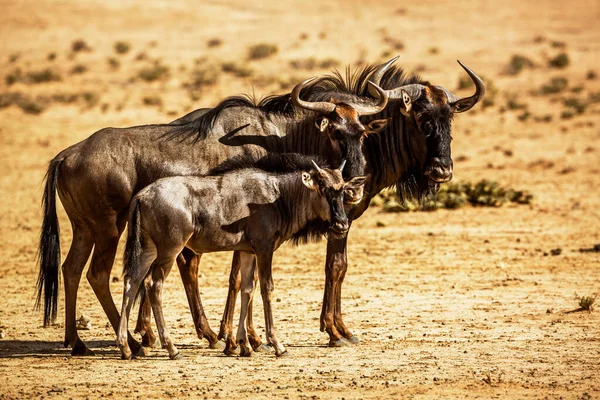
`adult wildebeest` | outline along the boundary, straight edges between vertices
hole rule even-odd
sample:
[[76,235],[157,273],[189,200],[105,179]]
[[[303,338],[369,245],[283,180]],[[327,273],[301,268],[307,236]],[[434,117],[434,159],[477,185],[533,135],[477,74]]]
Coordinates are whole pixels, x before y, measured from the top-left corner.
[[[360,217],[367,208],[372,198],[385,188],[395,186],[400,200],[421,199],[438,191],[440,183],[451,180],[453,171],[450,145],[451,139],[451,124],[454,114],[467,111],[483,98],[485,91],[485,84],[476,74],[463,64],[459,63],[474,82],[476,94],[465,98],[458,98],[443,87],[433,85],[415,76],[406,76],[400,68],[388,68],[397,58],[379,66],[368,66],[353,75],[349,74],[346,81],[338,75],[325,78],[305,90],[302,97],[316,101],[322,101],[334,97],[341,101],[350,102],[367,94],[369,90],[369,82],[380,84],[386,89],[390,100],[386,109],[380,113],[364,118],[365,122],[372,118],[391,118],[391,124],[380,134],[367,137],[362,145],[367,162],[365,172],[372,177],[364,188],[366,194],[358,205],[348,212],[351,220]],[[343,322],[341,307],[341,286],[347,270],[347,237],[337,238],[327,238],[326,279],[321,317],[321,330],[327,331],[332,347],[358,341]],[[230,294],[239,290],[240,276],[233,274],[244,265],[254,263],[252,255],[236,253],[230,279]],[[262,107],[289,113],[293,108],[293,100],[289,94],[269,99]],[[235,295],[229,295],[219,337],[227,337],[235,303]],[[253,347],[260,347],[260,339],[255,335]]]
[[[298,108],[292,113],[276,113],[256,106],[243,97],[229,98],[190,122],[179,125],[149,125],[122,129],[108,128],[98,131],[85,140],[62,151],[49,163],[43,200],[44,215],[39,250],[38,303],[44,299],[44,325],[48,324],[56,318],[60,261],[59,230],[54,193],[58,193],[73,227],[73,242],[63,266],[65,293],[65,345],[71,345],[73,355],[93,354],[78,336],[75,324],[77,292],[82,272],[93,247],[94,251],[87,278],[116,332],[119,316],[109,289],[109,279],[120,235],[125,227],[130,200],[139,190],[160,178],[172,176],[203,175],[223,162],[237,155],[252,154],[257,157],[272,152],[297,152],[309,155],[321,155],[332,166],[339,165],[343,154],[331,135],[315,134],[315,122],[321,126],[323,116],[336,123],[331,126],[365,129],[357,117],[379,112],[386,106],[387,97],[381,88],[377,88],[381,95],[378,101],[356,97],[353,103],[335,104],[328,100],[317,102],[297,102]],[[197,284],[197,257],[190,253],[178,260],[178,265],[186,271],[182,276],[199,338],[206,337],[212,347],[218,343],[217,336],[209,327],[201,305]],[[139,344],[130,336],[130,345],[136,353],[142,351]],[[387,121],[372,121],[372,126],[384,127]],[[241,132],[250,141],[239,143],[238,139]],[[350,166],[352,154],[347,154]]]
[[[162,286],[176,258],[185,247],[199,253],[234,250],[256,254],[268,340],[275,348],[276,357],[287,352],[276,336],[271,301],[274,288],[271,266],[273,254],[285,241],[299,235],[323,234],[328,228],[330,236],[343,237],[349,227],[343,204],[344,189],[348,187],[355,189],[364,184],[366,177],[355,177],[346,183],[342,177],[343,162],[341,168],[333,170],[321,168],[308,157],[295,154],[281,154],[271,153],[255,164],[250,160],[236,160],[225,167],[220,167],[218,173],[203,177],[172,177],[160,179],[141,190],[132,200],[129,214],[127,243],[124,260],[124,295],[117,341],[124,359],[132,358],[132,353],[127,342],[128,320],[132,304],[144,279],[148,281],[146,290],[152,306],[162,346],[167,348],[171,359],[179,358],[180,354],[170,339],[163,315],[161,298]],[[253,290],[255,272],[252,268],[242,272],[244,287],[237,340],[241,347],[240,355],[248,357],[251,353],[246,328],[246,317]],[[289,169],[293,172],[278,173],[265,171],[280,171]]]

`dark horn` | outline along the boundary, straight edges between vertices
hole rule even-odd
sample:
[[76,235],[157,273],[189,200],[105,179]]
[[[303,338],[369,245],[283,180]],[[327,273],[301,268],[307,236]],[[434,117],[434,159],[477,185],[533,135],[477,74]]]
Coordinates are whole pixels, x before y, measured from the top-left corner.
[[457,61],[470,77],[475,85],[476,90],[475,94],[469,97],[463,98],[458,98],[453,94],[444,88],[440,87],[446,93],[448,100],[449,105],[453,108],[455,113],[465,112],[472,108],[473,106],[483,99],[486,91],[485,85],[482,79],[475,74],[472,70],[458,60]]
[[317,78],[313,77],[302,82],[296,85],[293,89],[291,95],[291,99],[294,104],[298,107],[305,109],[319,112],[325,114],[331,113],[336,109],[336,105],[330,102],[313,102],[305,101],[300,99],[300,91]]
[[363,116],[376,114],[384,110],[387,105],[388,101],[388,96],[387,91],[383,89],[376,84],[372,82],[368,82],[369,91],[373,90],[374,96],[378,99],[377,103],[373,105],[369,104],[352,104],[352,107],[357,111],[359,115]]
[[[372,74],[369,79],[369,81],[377,85],[380,85],[381,78],[382,78],[385,72],[399,57],[398,55],[390,60],[383,64],[378,67]],[[372,95],[376,95],[375,94],[371,92]]]

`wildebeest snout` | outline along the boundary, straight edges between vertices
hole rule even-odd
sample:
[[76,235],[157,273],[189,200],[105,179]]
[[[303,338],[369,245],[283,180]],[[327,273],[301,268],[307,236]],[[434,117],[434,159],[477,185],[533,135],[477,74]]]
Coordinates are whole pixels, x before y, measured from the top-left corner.
[[425,174],[433,181],[439,183],[449,182],[452,178],[453,174],[453,163],[451,159],[441,159],[436,157],[431,160],[427,169],[426,168]]

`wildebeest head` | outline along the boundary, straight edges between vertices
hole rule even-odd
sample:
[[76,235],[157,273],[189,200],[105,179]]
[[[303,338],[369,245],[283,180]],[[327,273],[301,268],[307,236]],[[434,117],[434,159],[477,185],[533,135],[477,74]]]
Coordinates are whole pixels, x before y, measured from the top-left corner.
[[[409,124],[416,128],[420,134],[413,138],[416,144],[416,148],[427,148],[421,161],[423,174],[428,178],[430,188],[437,192],[440,183],[451,181],[453,174],[453,162],[451,156],[451,124],[454,114],[464,112],[470,109],[483,98],[485,91],[485,84],[473,71],[458,61],[461,66],[471,78],[476,88],[475,94],[465,98],[458,98],[444,87],[432,85],[428,82],[409,84],[386,91],[390,102],[389,107],[399,107]],[[369,81],[378,84],[387,68],[397,59],[397,57],[383,65],[373,73]],[[369,86],[370,93],[375,96],[380,95]]]
[[346,161],[344,160],[338,169],[320,168],[313,160],[314,170],[302,172],[302,181],[304,185],[310,189],[318,192],[326,201],[329,206],[329,216],[331,223],[329,231],[331,235],[338,237],[343,237],[347,232],[349,228],[349,222],[344,207],[344,192],[347,190],[357,190],[363,186],[369,176],[357,176],[345,182],[343,178],[342,173]]

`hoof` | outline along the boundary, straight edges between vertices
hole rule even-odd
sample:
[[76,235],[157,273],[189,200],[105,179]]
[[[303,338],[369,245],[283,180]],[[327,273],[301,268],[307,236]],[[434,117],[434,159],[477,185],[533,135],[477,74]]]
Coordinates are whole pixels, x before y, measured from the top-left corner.
[[357,336],[353,335],[350,337],[345,339],[350,343],[353,344],[357,344],[361,341],[360,340]]
[[121,359],[124,360],[132,360],[134,358],[133,353],[130,352],[132,351],[123,352],[122,350],[121,355]]
[[171,360],[179,360],[183,358],[183,354],[181,352],[177,352],[177,353],[171,356],[171,355],[169,356]]
[[255,352],[264,353],[271,353],[273,350],[273,348],[261,343],[259,346],[255,347],[253,347],[253,349]]
[[229,347],[228,349],[227,345],[223,351],[225,355],[230,356],[235,356],[240,354],[240,350],[239,347]]
[[289,357],[290,355],[290,354],[286,349],[284,352],[278,355],[276,353],[276,357],[279,358]]
[[239,356],[242,357],[251,357],[253,353],[251,349],[252,348],[240,348],[239,352]]
[[154,336],[150,336],[146,334],[142,336],[142,340],[141,345],[144,347],[152,348],[155,347],[156,343],[156,337]]
[[209,344],[209,349],[222,350],[224,350],[226,346],[225,343],[219,340],[219,341],[214,342],[216,343]]
[[142,346],[135,352],[135,356],[136,358],[141,357],[145,357],[149,355],[150,354],[150,350],[149,349]]
[[329,347],[343,347],[351,345],[349,344],[351,343],[346,340],[347,339],[341,338],[335,341],[334,340],[330,340],[329,345]]
[[71,356],[77,357],[80,356],[95,356],[95,353],[91,350],[80,340],[78,340],[71,352]]

